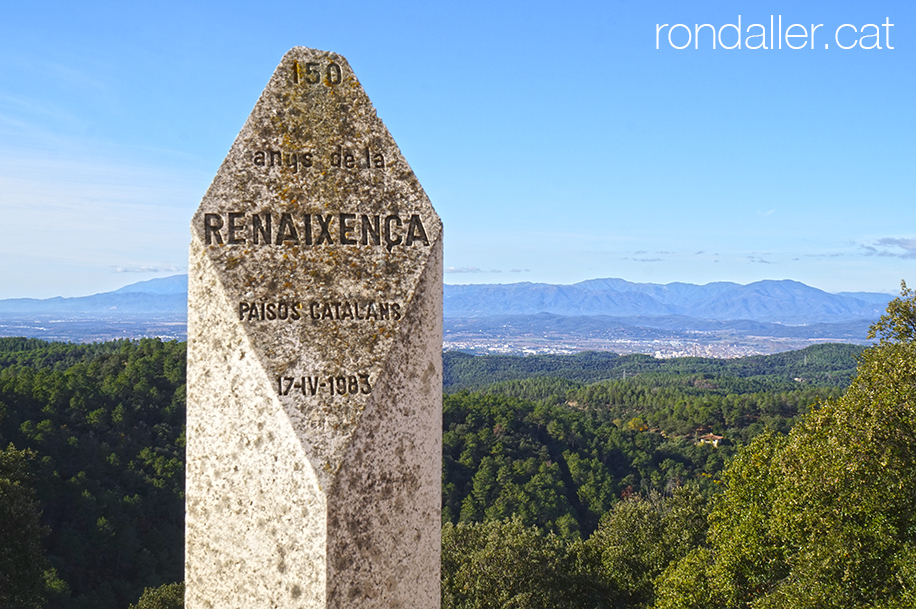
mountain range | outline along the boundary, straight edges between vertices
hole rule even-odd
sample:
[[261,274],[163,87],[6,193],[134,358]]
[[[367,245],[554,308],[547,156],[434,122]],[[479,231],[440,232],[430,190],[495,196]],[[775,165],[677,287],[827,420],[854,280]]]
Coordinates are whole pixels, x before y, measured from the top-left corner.
[[566,316],[656,317],[676,315],[700,319],[725,321],[744,320],[800,325],[818,323],[832,323],[879,318],[892,296],[885,294],[864,292],[831,294],[796,281],[786,280],[764,280],[745,285],[728,282],[718,282],[701,285],[682,283],[659,284],[630,282],[620,279],[595,279],[569,285],[526,283],[475,285],[445,285],[445,317],[487,317],[503,315],[528,315],[544,313]]
[[169,276],[131,284],[114,291],[81,297],[57,297],[46,299],[21,298],[0,300],[0,315],[21,315],[25,314],[42,315],[64,314],[77,315],[116,315],[123,314],[136,315],[149,314],[186,315],[188,282],[187,275]]
[[[829,293],[796,281],[786,280],[765,280],[744,285],[728,282],[716,282],[703,285],[676,282],[667,284],[638,283],[608,278],[590,280],[568,285],[533,283],[444,285],[444,314],[446,318],[472,318],[548,314],[573,317],[596,316],[641,318],[677,316],[705,320],[730,321],[743,320],[794,325],[847,322],[857,320],[876,320],[893,297],[888,294],[864,292]],[[0,315],[40,315],[45,314],[122,315],[163,314],[181,316],[187,313],[187,274],[133,283],[118,290],[83,297],[39,299],[24,298],[0,300]]]

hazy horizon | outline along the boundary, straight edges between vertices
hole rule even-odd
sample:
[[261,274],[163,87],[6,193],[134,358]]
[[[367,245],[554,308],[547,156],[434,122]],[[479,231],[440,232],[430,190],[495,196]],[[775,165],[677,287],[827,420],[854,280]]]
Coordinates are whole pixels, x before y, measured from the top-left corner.
[[[588,281],[613,279],[626,281],[630,283],[661,285],[676,283],[704,286],[714,283],[734,283],[738,285],[747,285],[764,281],[797,281],[785,278],[779,279],[768,278],[746,283],[732,282],[721,282],[713,281],[700,284],[678,281],[661,283],[648,281],[644,282],[639,282],[620,277],[594,277],[574,282],[564,283],[540,282],[524,280],[500,282],[470,283],[450,283],[445,280],[444,285],[464,286],[475,285],[488,285],[535,284],[569,286]],[[187,277],[187,273],[177,273],[177,274],[132,281],[112,289],[99,292],[76,294],[68,296],[58,295],[46,297],[16,296],[0,298],[0,301],[7,300],[27,299],[44,300],[56,298],[78,298],[116,291],[135,285],[157,280],[166,280],[178,277]],[[844,290],[833,292],[805,283],[809,287],[815,288],[830,294],[851,293],[863,293],[884,294],[894,296],[899,295],[899,288],[895,291],[882,292],[865,290]]]

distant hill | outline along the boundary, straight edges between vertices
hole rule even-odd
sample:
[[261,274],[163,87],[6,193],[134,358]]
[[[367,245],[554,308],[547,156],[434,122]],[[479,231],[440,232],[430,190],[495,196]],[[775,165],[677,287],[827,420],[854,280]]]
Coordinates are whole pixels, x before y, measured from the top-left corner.
[[684,316],[701,319],[726,321],[743,320],[797,325],[819,323],[833,323],[878,318],[892,298],[889,294],[869,293],[831,294],[796,281],[786,280],[766,280],[744,285],[727,282],[717,282],[704,285],[681,283],[659,284],[629,282],[621,279],[594,279],[570,285],[527,283],[479,285],[445,285],[445,317],[487,317],[505,315],[529,315],[543,313],[567,316],[602,315],[616,317]]
[[734,359],[696,358],[659,359],[644,355],[622,355],[604,352],[585,352],[573,355],[534,355],[523,357],[504,355],[473,356],[459,351],[446,352],[443,356],[443,382],[445,390],[450,393],[464,389],[476,390],[495,383],[541,377],[559,378],[576,383],[592,383],[604,380],[621,378],[625,370],[629,375],[659,373],[697,375],[765,380],[773,387],[780,385],[783,390],[799,383],[794,379],[803,378],[805,382],[826,386],[845,387],[855,372],[856,358],[866,347],[849,344],[822,344],[791,352]]
[[188,275],[176,275],[163,278],[157,278],[128,285],[112,292],[114,294],[138,293],[155,294],[180,294],[186,296],[188,291]]
[[108,316],[124,314],[130,315],[147,314],[155,314],[186,315],[187,303],[187,275],[178,275],[130,284],[115,291],[80,297],[39,299],[23,298],[0,300],[0,315],[37,315],[60,314],[104,315]]

